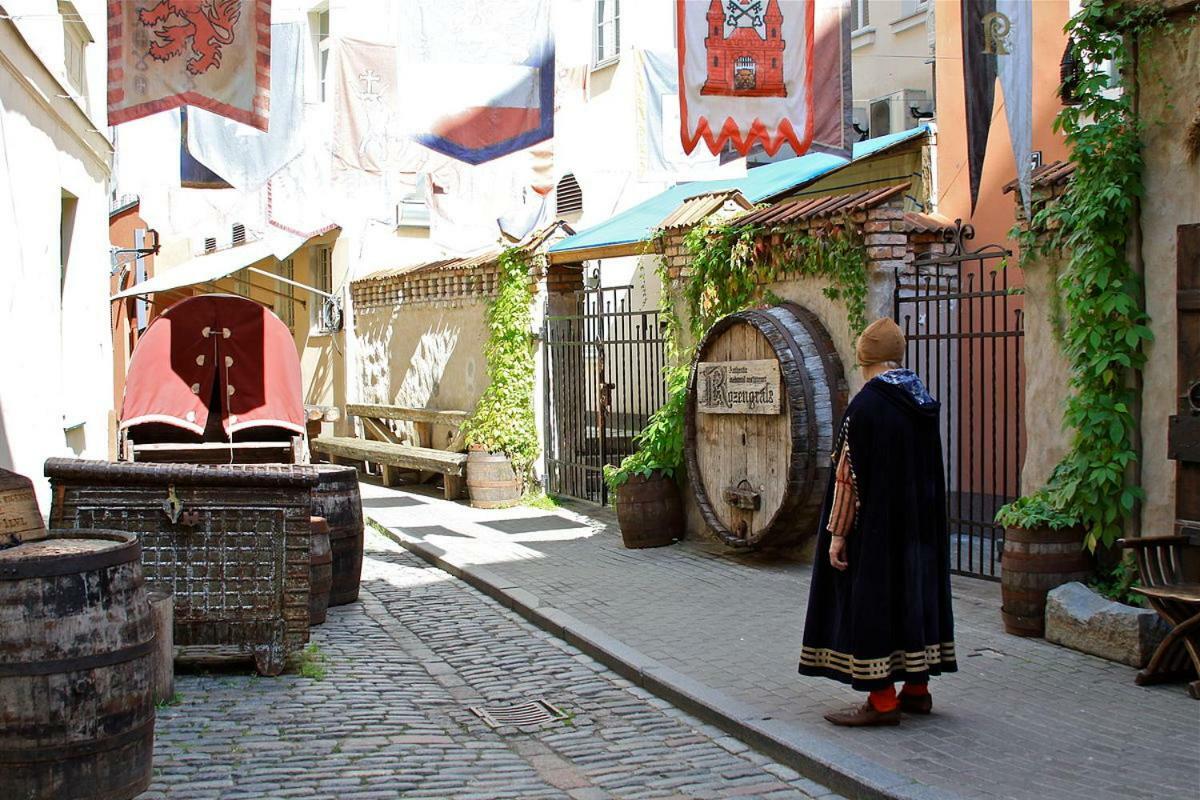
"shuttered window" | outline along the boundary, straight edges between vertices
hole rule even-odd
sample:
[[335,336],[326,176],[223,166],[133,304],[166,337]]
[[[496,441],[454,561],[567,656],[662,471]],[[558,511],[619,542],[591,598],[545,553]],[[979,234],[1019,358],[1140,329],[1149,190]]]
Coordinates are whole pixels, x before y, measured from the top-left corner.
[[556,210],[559,216],[582,212],[583,208],[582,189],[572,173],[567,173],[558,183],[556,194],[557,201]]

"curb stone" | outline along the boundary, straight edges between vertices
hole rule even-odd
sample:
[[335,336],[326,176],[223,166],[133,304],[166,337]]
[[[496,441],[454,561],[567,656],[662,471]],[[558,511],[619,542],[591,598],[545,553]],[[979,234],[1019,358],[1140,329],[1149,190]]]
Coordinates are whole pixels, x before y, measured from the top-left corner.
[[541,601],[539,597],[486,568],[458,562],[441,549],[378,522],[366,514],[372,528],[425,561],[472,586],[535,625],[574,646],[634,684],[731,735],[746,744],[837,793],[854,800],[953,800],[960,795],[922,783],[872,762],[837,745],[815,738],[791,725],[763,715],[761,711],[666,666],[587,623]]

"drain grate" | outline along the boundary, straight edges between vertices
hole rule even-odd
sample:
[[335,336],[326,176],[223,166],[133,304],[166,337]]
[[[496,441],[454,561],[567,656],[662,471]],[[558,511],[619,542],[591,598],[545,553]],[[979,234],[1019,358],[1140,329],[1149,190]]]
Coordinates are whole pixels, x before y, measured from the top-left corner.
[[529,702],[511,706],[501,707],[472,706],[468,709],[492,728],[506,726],[530,726],[565,719],[567,714],[541,698]]

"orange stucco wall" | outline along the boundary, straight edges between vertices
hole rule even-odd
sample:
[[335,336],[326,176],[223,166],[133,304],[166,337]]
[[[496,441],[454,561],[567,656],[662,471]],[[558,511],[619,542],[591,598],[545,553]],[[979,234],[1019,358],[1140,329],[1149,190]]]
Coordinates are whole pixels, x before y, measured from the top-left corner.
[[[1002,193],[1002,187],[1017,176],[1004,109],[1004,99],[997,82],[993,117],[975,213],[971,214],[962,65],[961,4],[956,0],[938,0],[935,7],[937,68],[936,74],[937,120],[939,131],[937,154],[937,194],[938,210],[952,219],[960,217],[976,226],[976,244],[1004,243],[1015,221],[1014,196]],[[1068,151],[1060,135],[1053,131],[1052,123],[1061,106],[1057,93],[1060,61],[1066,45],[1065,25],[1069,17],[1067,0],[1039,0],[1033,4],[1034,46],[1033,83],[1033,149],[1042,151],[1044,163],[1067,159]]]

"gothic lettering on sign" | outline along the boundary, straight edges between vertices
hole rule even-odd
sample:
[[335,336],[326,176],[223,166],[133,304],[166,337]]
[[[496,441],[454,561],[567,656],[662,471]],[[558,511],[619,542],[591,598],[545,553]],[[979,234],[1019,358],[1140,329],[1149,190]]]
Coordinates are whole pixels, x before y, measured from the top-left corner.
[[697,365],[697,381],[696,403],[698,413],[719,414],[752,414],[771,415],[781,413],[779,362],[773,359],[719,362],[702,362]]
[[983,16],[982,21],[984,32],[984,44],[983,53],[993,55],[1008,55],[1011,53],[1008,40],[1011,29],[1011,22],[1007,15],[999,12],[992,12]]

